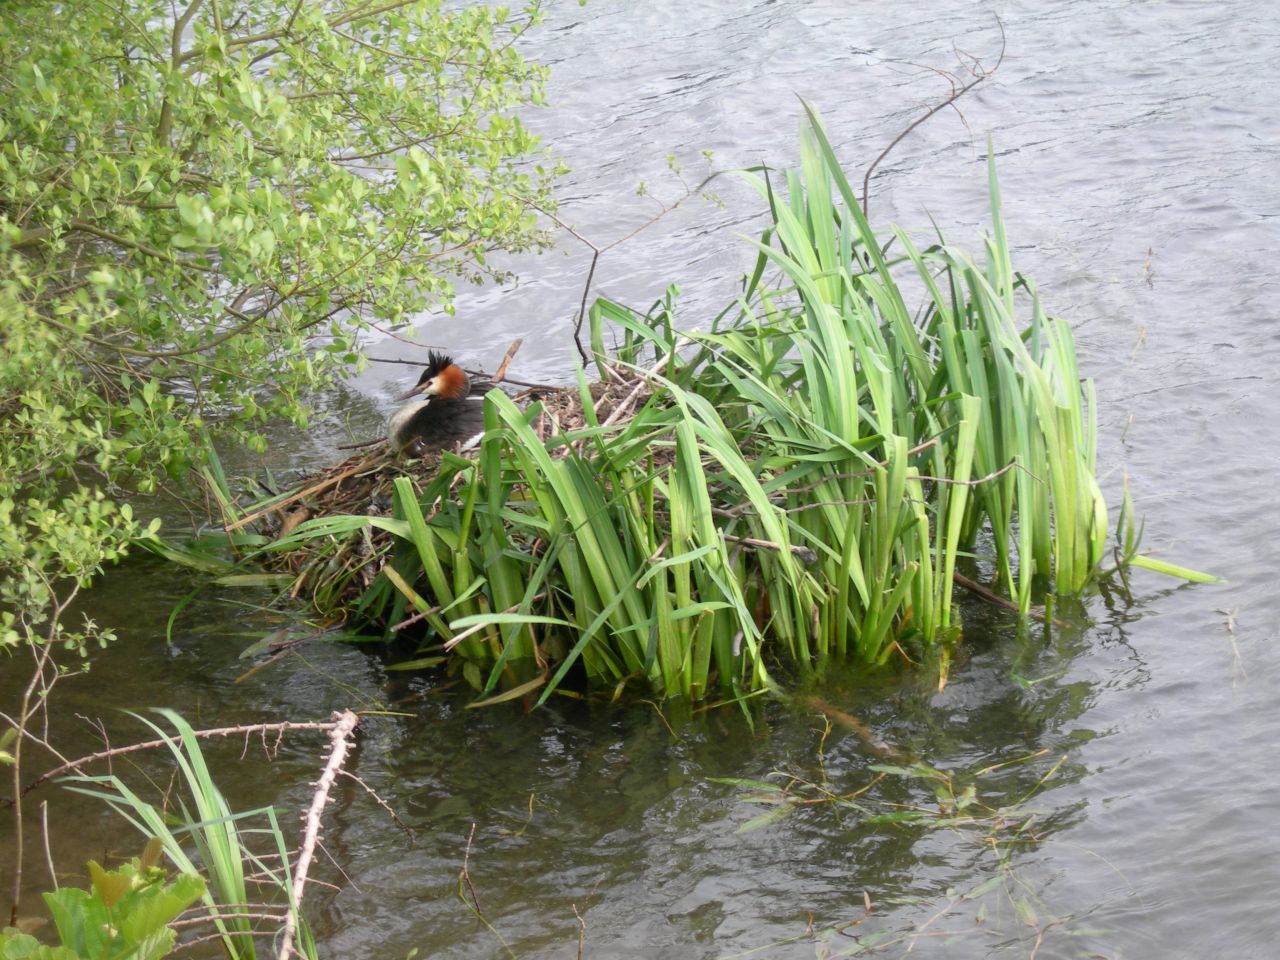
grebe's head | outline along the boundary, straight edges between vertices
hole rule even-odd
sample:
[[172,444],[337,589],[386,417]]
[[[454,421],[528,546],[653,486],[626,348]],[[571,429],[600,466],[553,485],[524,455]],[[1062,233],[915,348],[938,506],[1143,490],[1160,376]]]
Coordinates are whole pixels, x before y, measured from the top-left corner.
[[443,399],[460,399],[467,396],[470,390],[470,383],[468,375],[446,355],[431,351],[428,356],[428,363],[417,383],[413,388],[397,399],[404,400],[421,394],[430,397],[439,397]]

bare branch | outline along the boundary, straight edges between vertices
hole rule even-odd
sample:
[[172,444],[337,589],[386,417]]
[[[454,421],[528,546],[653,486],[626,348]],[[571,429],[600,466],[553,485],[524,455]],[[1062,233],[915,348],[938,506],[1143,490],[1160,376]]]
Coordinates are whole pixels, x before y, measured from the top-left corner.
[[899,133],[893,139],[875,159],[867,169],[863,182],[863,215],[867,216],[869,199],[869,182],[876,168],[905,137],[937,113],[953,104],[968,92],[995,74],[1003,62],[1007,43],[1003,23],[997,15],[996,22],[1001,38],[1000,53],[994,66],[989,69],[984,68],[979,60],[971,55],[965,54],[971,62],[967,67],[973,79],[961,86],[956,87],[956,78],[934,68],[927,68],[947,78],[952,88],[951,94],[943,100],[931,107]]
[[310,806],[304,818],[305,828],[301,851],[295,868],[291,893],[291,908],[284,922],[278,960],[288,960],[293,955],[297,920],[305,891],[305,885],[317,842],[322,814],[332,787],[346,760],[350,746],[349,739],[360,719],[350,709],[334,715],[334,722],[329,732],[331,745],[329,758],[319,780]]
[[699,193],[724,171],[714,171],[692,188],[680,177],[685,188],[683,194],[669,205],[659,201],[660,210],[626,234],[604,245],[599,245],[588,239],[556,214],[524,198],[519,198],[531,208],[546,216],[562,229],[591,249],[593,253],[574,326],[574,342],[584,366],[590,359],[581,341],[581,331],[598,261],[602,254],[630,240],[678,208],[692,196]]
[[[21,789],[20,795],[25,796],[50,779],[91,764],[131,753],[167,746],[171,741],[164,739],[155,739],[99,752],[66,762],[41,775]],[[284,722],[243,725],[194,731],[194,735],[201,738],[224,737],[243,734],[274,732],[280,734],[293,731],[330,731],[337,725],[336,721],[324,722]],[[6,805],[13,805],[13,801],[9,800]]]

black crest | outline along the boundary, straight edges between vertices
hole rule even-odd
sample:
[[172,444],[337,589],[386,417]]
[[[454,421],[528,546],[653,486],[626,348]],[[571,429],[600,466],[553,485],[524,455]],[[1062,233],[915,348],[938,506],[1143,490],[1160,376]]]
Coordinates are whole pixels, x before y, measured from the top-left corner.
[[429,352],[427,365],[419,379],[419,384],[424,383],[441,373],[445,369],[453,364],[451,357],[433,350]]

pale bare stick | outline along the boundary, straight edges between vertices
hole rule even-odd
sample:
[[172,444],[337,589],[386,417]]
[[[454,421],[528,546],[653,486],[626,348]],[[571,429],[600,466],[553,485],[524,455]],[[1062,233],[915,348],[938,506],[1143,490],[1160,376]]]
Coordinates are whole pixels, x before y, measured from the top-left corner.
[[360,720],[350,709],[333,715],[334,722],[329,734],[331,746],[328,760],[319,780],[309,808],[304,818],[305,825],[302,846],[294,872],[291,894],[291,908],[284,921],[278,960],[288,960],[293,955],[297,921],[300,912],[308,874],[318,840],[321,818],[332,787],[346,760],[350,747],[349,739]]

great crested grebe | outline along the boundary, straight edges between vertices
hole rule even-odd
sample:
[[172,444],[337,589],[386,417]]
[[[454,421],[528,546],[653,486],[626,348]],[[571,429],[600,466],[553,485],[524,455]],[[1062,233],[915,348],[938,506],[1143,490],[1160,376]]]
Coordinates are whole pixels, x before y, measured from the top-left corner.
[[397,400],[407,400],[417,397],[393,413],[388,422],[388,440],[397,452],[409,451],[415,453],[438,449],[471,439],[484,431],[483,394],[490,385],[486,383],[476,385],[487,388],[472,395],[472,382],[467,373],[447,356],[433,351],[428,354],[428,363],[415,386]]

